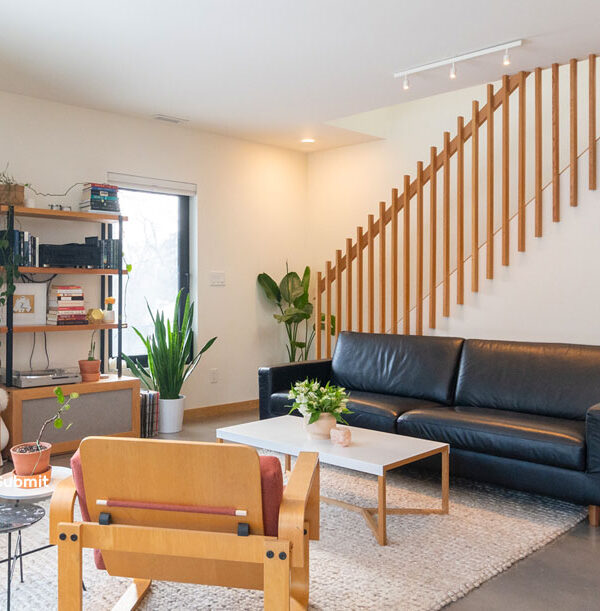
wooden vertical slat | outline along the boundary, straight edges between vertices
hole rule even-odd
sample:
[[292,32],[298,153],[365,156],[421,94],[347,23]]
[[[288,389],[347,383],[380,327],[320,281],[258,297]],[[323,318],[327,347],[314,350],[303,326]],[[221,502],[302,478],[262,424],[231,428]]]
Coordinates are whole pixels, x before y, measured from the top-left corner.
[[487,187],[486,240],[486,279],[493,279],[494,273],[494,92],[492,83],[487,85]]
[[560,185],[559,154],[559,67],[557,63],[553,63],[551,71],[552,75],[552,183],[553,205],[553,222],[560,222],[560,195],[559,191]]
[[509,218],[510,219],[510,163],[509,114],[509,85],[508,76],[504,75],[502,79],[502,223],[501,227],[502,247],[502,265],[506,266],[509,265],[510,228]]
[[336,252],[336,269],[335,273],[336,291],[336,332],[335,334],[336,340],[342,328],[342,277],[341,266],[342,252],[339,248]]
[[430,149],[430,198],[429,221],[430,238],[429,261],[429,328],[434,329],[436,326],[436,308],[437,260],[437,170],[436,166],[437,154],[437,148],[433,145]]
[[472,105],[472,118],[471,122],[472,130],[472,152],[471,175],[471,254],[472,258],[471,265],[471,288],[473,292],[477,292],[479,287],[479,130],[479,104],[477,100],[473,100]]
[[368,260],[367,264],[368,272],[368,277],[367,281],[368,285],[368,332],[373,333],[374,331],[375,308],[374,301],[374,215],[370,214],[368,217],[368,225],[367,246]]
[[[322,347],[321,313],[322,311],[322,293],[320,289],[322,278],[322,273],[318,271],[317,278],[316,305],[315,320],[315,332],[316,354],[316,359],[321,359]],[[328,333],[328,327],[325,323],[325,332]]]
[[385,217],[386,207],[386,203],[382,201],[379,205],[379,325],[380,333],[386,333],[386,238]]
[[403,305],[403,334],[410,334],[410,176],[404,175],[403,206]]
[[[331,270],[332,266],[331,261],[327,261],[326,266],[326,275],[325,279],[326,289],[326,306],[325,329],[326,358],[331,358],[331,335],[330,330],[332,310],[331,280]],[[337,321],[336,322],[336,331],[337,329]]]
[[353,296],[353,288],[352,265],[352,238],[346,238],[346,252],[345,256],[346,260],[346,329],[352,332],[353,326],[353,320],[352,322],[353,314],[352,308]]
[[450,158],[449,154],[450,142],[450,132],[444,132],[443,167],[443,219],[442,217],[443,226],[443,316],[447,318],[450,314]]
[[392,205],[391,228],[391,247],[390,251],[391,263],[391,321],[392,333],[398,333],[398,212],[398,191],[395,187],[392,191]]
[[360,225],[357,229],[357,309],[357,328],[358,332],[363,332],[363,307],[364,303],[363,298],[363,229]]
[[464,117],[459,116],[457,120],[457,218],[456,216],[457,226],[456,230],[457,236],[457,293],[456,300],[459,305],[464,304]]
[[423,162],[418,160],[417,167],[417,213],[416,262],[416,335],[422,335],[423,331],[423,235]]
[[535,237],[541,237],[543,232],[542,183],[542,120],[542,68],[536,68],[535,71]]
[[589,151],[588,155],[589,165],[589,189],[594,191],[597,187],[596,172],[597,158],[596,135],[596,58],[595,54],[589,54],[589,91],[588,114],[588,143]]
[[570,145],[569,149],[570,165],[570,206],[577,206],[578,200],[577,183],[578,179],[577,156],[578,132],[577,119],[577,59],[571,59],[569,63],[570,71]]
[[519,111],[518,118],[518,251],[524,252],[526,248],[526,218],[525,195],[526,168],[525,164],[526,156],[526,73],[522,71],[519,75],[518,104]]

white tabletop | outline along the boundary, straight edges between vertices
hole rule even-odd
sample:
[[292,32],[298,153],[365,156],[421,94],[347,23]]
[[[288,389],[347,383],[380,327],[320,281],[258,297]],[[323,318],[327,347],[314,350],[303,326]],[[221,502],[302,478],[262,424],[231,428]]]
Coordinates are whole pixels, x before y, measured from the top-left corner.
[[308,438],[303,428],[303,419],[295,416],[281,416],[217,429],[216,436],[220,439],[296,456],[302,451],[318,452],[320,462],[376,475],[382,475],[391,466],[404,461],[409,462],[439,451],[448,446],[448,444],[355,427],[343,427],[351,429],[352,441],[348,447],[335,446],[330,440],[314,440]]
[[51,497],[58,483],[62,480],[73,475],[70,468],[59,466],[52,466],[51,479],[50,483],[46,486],[39,488],[26,488],[18,486],[15,481],[12,473],[6,473],[0,477],[0,498],[14,500],[34,501]]

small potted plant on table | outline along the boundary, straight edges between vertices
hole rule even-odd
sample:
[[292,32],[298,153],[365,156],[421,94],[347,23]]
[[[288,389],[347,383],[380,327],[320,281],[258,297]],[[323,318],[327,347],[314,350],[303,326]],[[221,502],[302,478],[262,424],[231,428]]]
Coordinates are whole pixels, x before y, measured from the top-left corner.
[[197,354],[193,357],[193,305],[187,295],[182,314],[180,314],[180,302],[183,291],[179,291],[175,303],[173,320],[165,319],[164,313],[157,311],[155,316],[148,306],[155,333],[145,338],[138,329],[134,329],[146,348],[148,363],[147,367],[123,354],[123,358],[134,375],[140,378],[146,387],[159,392],[159,416],[158,429],[159,433],[176,433],[182,429],[185,396],[181,395],[182,385],[193,371],[204,353],[210,348],[217,338],[211,338]]
[[58,405],[56,412],[43,423],[35,442],[27,442],[13,446],[10,451],[14,466],[15,476],[21,484],[30,488],[42,487],[50,481],[51,468],[49,464],[52,444],[40,441],[47,426],[52,423],[56,429],[63,429],[67,430],[71,427],[72,423],[64,427],[63,413],[71,408],[71,400],[79,398],[79,394],[74,392],[67,398],[60,386],[53,389]]
[[105,297],[105,304],[106,308],[103,313],[103,319],[105,323],[111,324],[115,322],[115,313],[113,309],[113,305],[115,304],[115,299],[113,296]]
[[297,410],[304,416],[304,427],[308,437],[312,439],[330,439],[330,429],[335,427],[337,422],[348,425],[342,414],[353,413],[347,408],[348,396],[343,387],[332,385],[328,382],[323,387],[318,380],[307,380],[294,383],[287,397],[294,400],[289,414]]
[[83,383],[84,382],[92,382],[100,380],[100,360],[95,358],[95,349],[96,345],[95,340],[95,330],[94,330],[91,337],[90,348],[88,354],[88,358],[83,360],[78,361]]

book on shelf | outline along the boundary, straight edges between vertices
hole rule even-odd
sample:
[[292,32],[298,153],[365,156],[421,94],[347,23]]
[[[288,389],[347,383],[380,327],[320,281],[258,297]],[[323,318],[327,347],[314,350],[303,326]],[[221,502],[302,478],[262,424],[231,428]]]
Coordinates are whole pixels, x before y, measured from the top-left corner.
[[[30,234],[28,231],[20,231],[15,229],[12,234],[13,238],[12,242],[15,259],[19,266],[30,267],[39,267],[39,238]],[[3,230],[0,234],[1,238],[10,242],[8,230]]]
[[156,436],[158,432],[158,428],[159,392],[148,390],[140,390],[140,437],[147,438]]
[[47,320],[47,325],[60,326],[68,326],[85,325],[89,324],[86,318],[83,320]]

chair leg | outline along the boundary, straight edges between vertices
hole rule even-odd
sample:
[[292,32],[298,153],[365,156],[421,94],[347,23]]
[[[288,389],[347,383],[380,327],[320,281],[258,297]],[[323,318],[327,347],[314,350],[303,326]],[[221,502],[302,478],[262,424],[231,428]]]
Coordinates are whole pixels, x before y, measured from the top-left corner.
[[305,532],[303,546],[304,544],[304,566],[295,568],[291,567],[291,591],[292,605],[300,609],[307,609],[309,600],[309,540],[310,534],[309,527],[309,523],[305,522],[304,526]]
[[134,579],[133,581],[114,607],[113,606],[113,611],[132,611],[138,607],[142,600],[149,590],[152,582],[150,579]]
[[590,525],[596,527],[600,526],[600,506],[596,505],[589,505],[588,510],[588,516]]
[[58,554],[58,611],[81,611],[82,607],[82,562],[80,524],[60,524],[59,529]]
[[265,611],[290,611],[290,566],[289,541],[281,541],[273,540],[265,542],[264,573],[264,607]]

